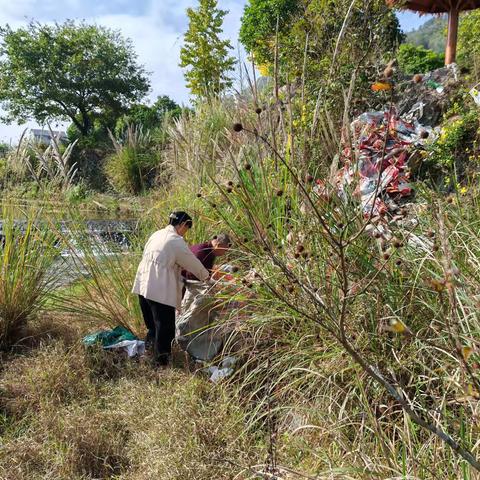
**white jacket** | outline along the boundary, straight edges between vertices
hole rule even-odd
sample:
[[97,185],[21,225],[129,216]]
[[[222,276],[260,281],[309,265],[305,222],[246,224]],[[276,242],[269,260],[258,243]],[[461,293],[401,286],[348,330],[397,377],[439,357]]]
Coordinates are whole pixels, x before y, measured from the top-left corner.
[[191,251],[183,238],[178,234],[173,226],[169,226],[152,234],[145,246],[142,258],[138,268],[132,292],[162,304],[180,308],[182,293],[181,269],[185,269],[204,282],[209,277],[209,273]]

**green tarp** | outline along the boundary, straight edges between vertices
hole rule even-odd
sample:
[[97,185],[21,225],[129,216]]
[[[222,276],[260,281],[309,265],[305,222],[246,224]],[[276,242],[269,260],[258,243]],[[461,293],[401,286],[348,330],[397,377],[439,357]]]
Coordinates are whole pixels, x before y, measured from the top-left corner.
[[118,326],[113,329],[108,331],[101,331],[93,333],[88,335],[83,338],[83,343],[88,346],[96,344],[100,344],[105,347],[116,344],[122,341],[129,340],[137,340],[137,337],[128,330],[122,326]]

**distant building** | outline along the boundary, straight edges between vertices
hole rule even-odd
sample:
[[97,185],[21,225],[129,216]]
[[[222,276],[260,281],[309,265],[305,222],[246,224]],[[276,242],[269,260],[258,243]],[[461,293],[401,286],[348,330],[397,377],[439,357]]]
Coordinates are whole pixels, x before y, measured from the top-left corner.
[[65,132],[61,131],[54,131],[50,132],[50,130],[40,129],[35,129],[31,128],[29,132],[30,139],[36,142],[41,143],[48,145],[51,143],[52,137],[52,132],[54,137],[54,138],[58,138],[62,142],[67,142],[67,136]]

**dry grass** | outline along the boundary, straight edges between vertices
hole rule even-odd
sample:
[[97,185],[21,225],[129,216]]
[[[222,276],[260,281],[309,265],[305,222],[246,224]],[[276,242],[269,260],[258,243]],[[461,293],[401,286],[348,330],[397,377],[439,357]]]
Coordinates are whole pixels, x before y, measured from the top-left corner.
[[254,458],[253,439],[243,434],[244,414],[239,407],[228,402],[223,388],[176,370],[158,372],[146,364],[120,358],[109,352],[86,350],[79,344],[68,345],[56,338],[27,353],[11,358],[0,377],[0,476],[1,480],[26,479],[99,479],[113,478],[143,480],[154,478],[169,479],[192,479],[233,478],[240,468],[231,464],[247,465]]
[[26,356],[20,356],[9,363],[0,381],[0,399],[2,408],[7,415],[19,418],[30,413],[37,413],[45,410],[49,410],[81,400],[93,393],[93,386],[90,381],[85,356],[79,347],[67,348],[59,342],[55,345],[50,345],[40,349],[34,355]]

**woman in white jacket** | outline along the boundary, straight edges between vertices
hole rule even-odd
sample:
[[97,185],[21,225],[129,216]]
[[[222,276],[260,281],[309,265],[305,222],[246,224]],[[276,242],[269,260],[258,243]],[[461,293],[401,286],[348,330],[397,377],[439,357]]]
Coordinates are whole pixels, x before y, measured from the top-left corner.
[[183,211],[178,211],[170,214],[169,225],[165,228],[154,233],[147,242],[137,272],[132,292],[138,295],[143,316],[148,331],[147,342],[154,342],[154,356],[156,363],[167,366],[171,351],[171,343],[175,335],[175,309],[179,309],[182,297],[182,287],[181,272],[183,268],[202,281],[208,280],[209,273],[191,251],[183,238],[193,224],[191,217]]

